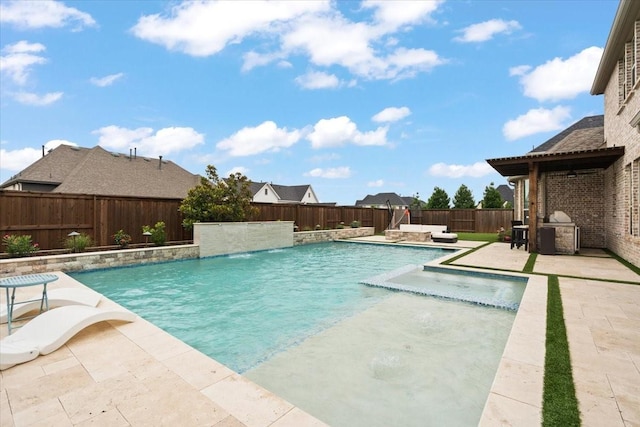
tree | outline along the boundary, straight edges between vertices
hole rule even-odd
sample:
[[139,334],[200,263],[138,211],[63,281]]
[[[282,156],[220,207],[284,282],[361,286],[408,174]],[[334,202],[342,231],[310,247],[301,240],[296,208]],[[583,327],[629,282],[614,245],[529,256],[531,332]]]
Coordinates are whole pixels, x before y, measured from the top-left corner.
[[476,207],[476,204],[471,191],[466,185],[462,184],[459,188],[454,196],[453,201],[453,209],[472,209]]
[[248,178],[240,173],[231,174],[226,180],[220,179],[214,166],[208,165],[206,171],[208,178],[202,178],[199,185],[189,190],[187,197],[182,201],[179,210],[183,215],[183,226],[189,230],[197,222],[225,222],[244,221],[257,213],[257,208],[251,206],[252,195]]
[[445,190],[438,187],[435,187],[433,192],[427,202],[427,209],[449,209],[450,205],[450,199]]
[[498,191],[494,186],[492,181],[489,186],[485,187],[483,202],[483,208],[502,208],[504,201],[502,197]]

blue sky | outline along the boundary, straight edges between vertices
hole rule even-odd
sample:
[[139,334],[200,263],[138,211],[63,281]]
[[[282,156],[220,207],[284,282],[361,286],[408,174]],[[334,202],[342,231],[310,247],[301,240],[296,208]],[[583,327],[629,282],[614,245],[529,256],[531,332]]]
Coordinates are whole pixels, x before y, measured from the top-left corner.
[[0,1],[0,181],[4,181],[41,157],[43,144],[48,149],[63,143],[127,153],[136,147],[138,155],[168,159],[193,173],[204,174],[209,163],[222,175],[240,171],[252,180],[287,185],[311,184],[320,201],[351,205],[368,194],[391,192],[428,199],[437,185],[452,197],[462,183],[480,200],[487,185],[507,182],[484,162],[488,158],[522,155],[585,116],[603,114],[603,97],[588,94],[618,5],[617,0],[525,1],[288,1],[280,2],[246,1]]

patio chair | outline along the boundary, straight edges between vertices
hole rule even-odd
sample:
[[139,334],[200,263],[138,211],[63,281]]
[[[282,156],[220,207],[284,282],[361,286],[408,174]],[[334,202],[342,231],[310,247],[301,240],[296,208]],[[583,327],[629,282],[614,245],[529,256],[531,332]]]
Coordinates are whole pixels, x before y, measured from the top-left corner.
[[131,322],[138,318],[133,312],[117,309],[102,309],[94,307],[78,305],[70,305],[49,310],[36,317],[18,330],[0,341],[0,370],[5,370],[15,365],[33,360],[39,356],[48,354],[58,349],[81,330],[96,323],[113,320],[118,321]]
[[[84,305],[93,307],[97,306],[101,298],[100,294],[92,290],[80,288],[60,288],[47,290],[47,297],[49,308],[71,305]],[[27,303],[16,303],[13,310],[12,319],[14,320],[28,313],[39,309],[41,304],[40,299],[42,294],[37,294],[28,299]],[[8,318],[7,307],[3,304],[0,308],[0,324],[6,323]]]

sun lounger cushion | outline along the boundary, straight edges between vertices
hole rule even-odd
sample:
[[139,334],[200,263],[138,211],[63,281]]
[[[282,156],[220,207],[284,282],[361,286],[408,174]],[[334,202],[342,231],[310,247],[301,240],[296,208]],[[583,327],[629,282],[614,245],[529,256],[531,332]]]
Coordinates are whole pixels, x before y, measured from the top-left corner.
[[[55,288],[47,291],[49,308],[71,305],[83,305],[95,307],[99,302],[102,295],[89,289],[77,288]],[[13,318],[14,320],[27,313],[40,309],[40,303],[41,293],[26,299],[31,302],[16,304],[13,310]],[[0,323],[7,323],[7,310],[4,303],[0,308]]]
[[35,359],[39,355],[46,355],[58,349],[81,330],[91,325],[99,322],[113,320],[130,322],[135,320],[137,316],[132,312],[119,309],[103,309],[87,306],[73,305],[52,309],[41,314],[10,335],[0,341],[0,370],[7,369],[15,364],[22,363]]

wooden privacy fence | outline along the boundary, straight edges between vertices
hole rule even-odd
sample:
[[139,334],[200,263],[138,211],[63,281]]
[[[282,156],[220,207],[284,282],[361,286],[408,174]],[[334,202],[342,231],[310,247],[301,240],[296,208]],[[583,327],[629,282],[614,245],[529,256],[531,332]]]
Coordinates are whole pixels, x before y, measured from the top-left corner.
[[70,232],[75,231],[89,235],[94,241],[94,246],[105,246],[114,245],[113,234],[121,229],[132,236],[132,243],[145,243],[145,238],[142,234],[142,226],[147,225],[152,227],[159,221],[165,222],[165,228],[168,241],[192,240],[192,232],[184,230],[181,224],[182,218],[178,210],[181,201],[176,199],[157,199],[69,194],[13,191],[0,191],[0,235],[8,234],[31,235],[33,242],[37,242],[42,250],[63,248],[65,239]]
[[454,232],[465,232],[488,233],[496,232],[503,226],[505,230],[510,229],[513,216],[513,209],[426,209],[418,211],[411,210],[411,222],[417,224],[447,225],[448,229]]
[[[121,229],[132,236],[132,243],[146,243],[141,229],[145,225],[154,226],[159,220],[166,224],[167,241],[188,241],[193,239],[192,231],[182,228],[182,216],[179,211],[181,199],[164,199],[84,195],[38,192],[0,191],[0,235],[10,234],[29,235],[45,250],[62,248],[69,232],[75,231],[88,234],[94,241],[94,246],[109,246],[114,244],[112,234]],[[252,203],[260,212],[250,220],[257,221],[294,221],[300,231],[316,229],[318,225],[323,229],[336,229],[343,223],[348,228],[352,221],[358,221],[361,226],[374,227],[376,234],[383,233],[391,220],[387,209],[346,206]],[[417,224],[433,224],[446,225],[453,232],[496,232],[500,227],[509,228],[514,211],[502,209],[420,210],[411,212],[411,222]]]

